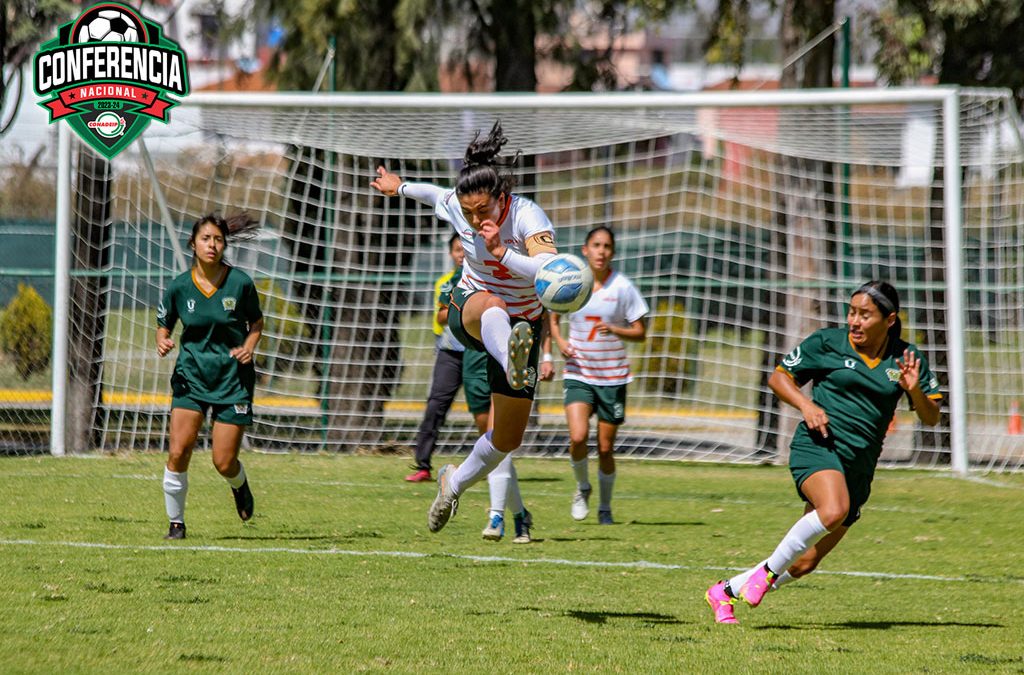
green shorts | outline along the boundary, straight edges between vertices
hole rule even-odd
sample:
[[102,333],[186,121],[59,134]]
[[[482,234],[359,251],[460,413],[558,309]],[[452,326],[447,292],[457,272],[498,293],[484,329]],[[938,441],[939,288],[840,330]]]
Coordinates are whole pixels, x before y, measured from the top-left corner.
[[491,402],[490,389],[488,382],[488,353],[468,347],[464,353],[462,364],[462,377],[464,394],[469,411],[474,415],[489,412]]
[[592,412],[596,413],[599,420],[615,425],[621,425],[625,419],[626,391],[627,385],[620,385],[600,386],[573,379],[563,379],[564,404],[567,406],[572,403],[587,403],[591,408]]
[[252,404],[248,403],[228,404],[211,403],[206,401],[200,401],[188,395],[174,396],[172,400],[171,409],[178,408],[201,412],[205,418],[210,411],[212,421],[240,426],[250,426],[253,422]]
[[532,384],[517,390],[510,386],[503,366],[487,353],[485,346],[466,331],[462,319],[462,309],[470,296],[480,291],[468,291],[459,287],[452,290],[448,316],[448,325],[454,335],[467,349],[467,353],[471,350],[480,351],[487,355],[487,379],[491,394],[499,394],[513,398],[534,399],[536,387],[539,359],[541,319],[533,321],[520,317],[511,317],[511,323],[528,322],[533,330],[534,341],[528,359],[528,370],[533,372],[529,379]]
[[850,500],[849,514],[842,524],[849,527],[861,517],[861,509],[870,496],[873,472],[867,473],[861,468],[855,467],[836,452],[830,440],[816,440],[798,427],[790,447],[789,467],[796,485],[797,493],[803,501],[808,501],[801,489],[802,484],[810,475],[823,470],[834,470],[843,472]]

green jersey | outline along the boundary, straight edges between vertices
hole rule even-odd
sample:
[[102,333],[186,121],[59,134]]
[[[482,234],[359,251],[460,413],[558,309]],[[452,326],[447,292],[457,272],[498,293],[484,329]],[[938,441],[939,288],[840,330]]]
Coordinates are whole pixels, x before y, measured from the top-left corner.
[[[830,328],[816,331],[785,357],[777,368],[790,374],[799,386],[813,381],[811,400],[828,414],[829,433],[837,453],[846,460],[868,463],[872,471],[881,451],[886,432],[900,399],[906,392],[899,386],[900,370],[897,362],[908,348],[920,361],[919,386],[928,398],[941,399],[937,379],[930,370],[926,359],[915,346],[902,340],[890,340],[879,360],[868,359],[854,349],[846,328]],[[800,422],[794,436],[793,443],[814,442],[805,423]]]
[[229,267],[220,286],[210,295],[206,295],[195,282],[192,271],[181,274],[171,282],[157,310],[157,325],[172,332],[179,319],[183,325],[172,381],[175,396],[187,395],[199,401],[224,404],[252,403],[255,380],[254,363],[242,364],[229,354],[231,350],[242,345],[252,324],[262,317],[257,291],[251,277],[236,268]]

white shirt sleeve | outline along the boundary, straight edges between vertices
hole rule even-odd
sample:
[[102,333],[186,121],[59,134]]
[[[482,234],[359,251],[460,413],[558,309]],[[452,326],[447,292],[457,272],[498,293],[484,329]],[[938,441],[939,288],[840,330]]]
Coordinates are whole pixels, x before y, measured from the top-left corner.
[[428,183],[419,183],[403,182],[399,187],[398,191],[399,195],[410,198],[435,208],[439,201],[443,198],[448,189]]
[[624,307],[626,320],[630,324],[648,315],[650,311],[648,305],[633,283],[629,281],[628,286],[627,299]]

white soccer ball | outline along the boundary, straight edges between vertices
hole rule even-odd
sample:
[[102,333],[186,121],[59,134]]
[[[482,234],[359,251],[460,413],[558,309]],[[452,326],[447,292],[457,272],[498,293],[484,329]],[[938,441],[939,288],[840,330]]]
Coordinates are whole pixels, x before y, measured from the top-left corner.
[[79,42],[101,41],[106,42],[139,42],[139,32],[134,19],[120,10],[112,9],[105,9],[99,11],[97,16],[88,21],[79,31]]
[[593,274],[587,262],[579,257],[571,254],[558,254],[544,262],[536,274],[534,282],[536,292],[543,306],[549,310],[561,314],[577,311],[585,305],[591,297],[593,286]]

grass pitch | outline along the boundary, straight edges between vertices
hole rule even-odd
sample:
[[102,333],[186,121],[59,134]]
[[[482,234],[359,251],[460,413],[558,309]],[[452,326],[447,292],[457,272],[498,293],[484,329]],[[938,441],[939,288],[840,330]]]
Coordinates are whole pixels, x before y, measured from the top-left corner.
[[765,557],[801,511],[786,469],[620,460],[612,527],[570,519],[571,472],[566,461],[518,460],[524,500],[535,516],[535,543],[483,542],[487,488],[479,483],[464,496],[458,514],[440,534],[429,534],[425,517],[435,486],[403,484],[407,458],[243,455],[257,502],[252,523],[238,522],[228,488],[211,467],[208,454],[196,453],[191,471],[185,542],[164,542],[161,454],[100,458],[0,458],[0,607],[0,669],[6,672],[242,671],[299,672],[393,671],[398,672],[1024,672],[1024,475],[997,476],[970,481],[933,473],[881,471],[863,518],[817,573],[769,596],[759,609],[739,608],[740,626],[716,626],[702,594],[712,582]]

